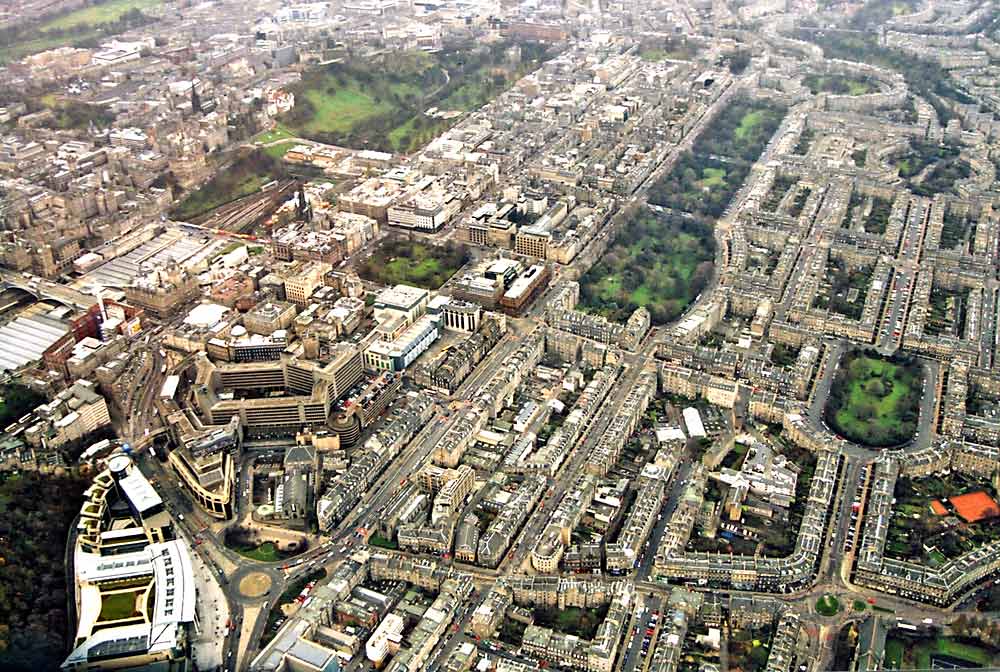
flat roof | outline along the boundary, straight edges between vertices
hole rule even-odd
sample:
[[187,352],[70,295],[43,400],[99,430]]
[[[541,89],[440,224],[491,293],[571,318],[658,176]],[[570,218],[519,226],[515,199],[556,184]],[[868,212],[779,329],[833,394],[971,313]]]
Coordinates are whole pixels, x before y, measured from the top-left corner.
[[137,512],[142,513],[162,504],[162,500],[155,490],[138,468],[133,468],[127,475],[119,480],[119,484],[123,492]]
[[165,380],[162,387],[160,396],[166,398],[174,398],[180,379],[178,375],[169,375]]
[[700,417],[700,414],[696,408],[692,407],[687,407],[682,411],[683,419],[688,430],[688,434],[693,437],[705,437],[707,435]]
[[229,308],[218,304],[210,303],[202,303],[191,310],[184,320],[184,324],[195,326],[208,328],[214,326],[229,312]]

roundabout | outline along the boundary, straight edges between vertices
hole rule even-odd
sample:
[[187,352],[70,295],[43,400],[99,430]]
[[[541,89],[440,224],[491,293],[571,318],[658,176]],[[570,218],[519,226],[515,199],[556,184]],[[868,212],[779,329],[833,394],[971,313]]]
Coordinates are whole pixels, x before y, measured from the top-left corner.
[[251,572],[242,577],[238,585],[238,590],[242,596],[250,598],[257,598],[262,597],[268,593],[272,584],[272,580],[270,576],[262,572]]
[[282,580],[279,572],[270,568],[252,567],[240,567],[230,577],[230,585],[236,589],[232,591],[232,596],[238,601],[245,604],[256,604],[262,599],[268,596],[275,587],[281,588]]

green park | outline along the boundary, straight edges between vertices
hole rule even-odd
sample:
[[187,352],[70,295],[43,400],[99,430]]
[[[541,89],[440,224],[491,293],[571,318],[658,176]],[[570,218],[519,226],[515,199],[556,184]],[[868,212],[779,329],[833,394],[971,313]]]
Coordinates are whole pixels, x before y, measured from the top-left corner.
[[769,101],[741,99],[728,105],[699,136],[690,152],[682,154],[669,172],[651,186],[649,196],[650,209],[631,209],[622,214],[619,232],[603,256],[581,279],[581,308],[614,321],[624,321],[636,308],[643,306],[649,310],[654,324],[663,324],[678,318],[711,280],[715,258],[714,220],[722,215],[736,192],[746,180],[752,165],[780,124],[785,112],[784,108]]
[[957,182],[970,176],[972,171],[969,162],[961,157],[959,148],[951,145],[940,145],[931,143],[912,141],[908,150],[894,158],[892,162],[897,169],[899,176],[907,180],[912,191],[922,196],[931,197],[939,193],[957,194],[956,187]]
[[829,617],[834,615],[840,611],[840,603],[837,597],[831,594],[823,594],[817,601],[815,606],[817,611],[820,615]]
[[858,77],[836,74],[821,75],[813,74],[803,78],[803,83],[813,94],[826,93],[837,95],[844,95],[857,96],[867,94],[877,90],[876,85],[866,77]]
[[469,260],[468,252],[463,246],[449,245],[436,245],[402,237],[391,237],[384,240],[365,261],[360,264],[358,271],[361,278],[384,285],[408,284],[430,289],[437,289],[442,285]]
[[237,553],[243,557],[261,562],[276,562],[292,556],[296,554],[280,551],[275,543],[271,542],[264,542],[254,546],[237,546],[233,548]]
[[82,6],[74,10],[58,13],[36,24],[13,25],[0,30],[0,65],[35,53],[64,46],[96,46],[100,40],[148,23],[152,19],[144,12],[160,6],[164,0],[108,0]]
[[914,669],[919,670],[985,668],[991,666],[994,657],[988,649],[980,644],[964,641],[958,638],[941,636],[922,637],[905,634],[901,631],[893,630],[885,642],[885,669],[901,670]]
[[[281,118],[282,128],[293,135],[329,144],[386,151],[409,152],[422,146],[448,128],[465,112],[476,109],[490,101],[547,58],[545,49],[536,45],[520,44],[520,59],[510,59],[507,42],[470,51],[448,50],[432,53],[421,51],[388,52],[371,59],[348,59],[307,70],[300,81],[290,88],[296,97],[296,106]],[[434,109],[460,114],[428,115]]]
[[687,218],[671,213],[659,213],[646,209],[628,219],[616,239],[598,262],[581,278],[581,306],[588,311],[615,321],[624,321],[636,308],[643,306],[649,309],[653,323],[661,324],[677,318],[710,281],[714,261],[715,245],[712,226],[703,220]]
[[916,360],[899,358],[885,359],[873,351],[852,350],[844,355],[832,384],[824,415],[827,424],[837,433],[858,444],[875,447],[895,446],[910,440],[916,432],[923,379],[922,367]]
[[698,41],[689,39],[685,36],[667,36],[666,38],[648,41],[641,46],[639,53],[640,58],[649,62],[658,62],[668,60],[676,60],[685,61],[692,60],[702,49],[702,45]]
[[770,101],[752,100],[737,100],[725,108],[698,137],[691,151],[681,155],[670,172],[651,186],[648,201],[655,205],[711,218],[719,218],[728,206],[733,196],[746,180],[752,166],[780,124],[786,109]]

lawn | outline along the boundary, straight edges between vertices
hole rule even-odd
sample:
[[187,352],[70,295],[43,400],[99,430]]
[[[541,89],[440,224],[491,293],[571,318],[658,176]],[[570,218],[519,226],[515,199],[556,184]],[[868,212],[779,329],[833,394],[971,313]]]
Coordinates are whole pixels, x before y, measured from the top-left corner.
[[760,110],[755,110],[746,112],[741,120],[739,125],[734,132],[735,136],[738,140],[743,141],[749,138],[754,130],[764,121],[764,112]]
[[293,134],[329,144],[386,151],[409,152],[421,146],[452,125],[457,119],[431,118],[424,113],[430,109],[468,111],[477,109],[497,96],[519,78],[548,58],[544,47],[521,44],[521,61],[513,64],[507,57],[508,43],[498,43],[482,50],[444,50],[433,54],[421,51],[390,52],[373,59],[355,59],[306,71],[300,82],[291,87],[296,96],[296,107],[282,118],[282,125]]
[[103,3],[88,6],[42,23],[37,29],[41,32],[52,30],[63,30],[82,25],[97,25],[117,21],[127,12],[131,10],[142,10],[157,7],[162,4],[163,0],[109,0]]
[[240,556],[261,562],[276,562],[291,556],[291,554],[281,552],[273,542],[264,542],[264,543],[251,547],[238,546],[233,548]]
[[330,133],[345,133],[357,125],[371,118],[388,112],[393,109],[390,104],[374,98],[362,89],[362,84],[355,82],[351,82],[342,88],[337,88],[332,95],[327,91],[312,89],[306,90],[305,95],[316,111],[312,119],[300,127],[301,131],[307,134]]
[[272,130],[259,132],[252,140],[256,143],[261,144],[266,144],[280,140],[294,138],[294,134],[289,130],[280,124],[276,124]]
[[581,279],[581,308],[616,321],[624,321],[636,308],[643,306],[649,309],[653,323],[662,324],[677,318],[706,285],[711,277],[715,251],[715,242],[711,225],[699,219],[686,218],[676,214],[659,214],[646,209],[629,218],[602,258]]
[[705,167],[702,172],[702,179],[697,183],[703,188],[708,189],[716,187],[721,187],[725,185],[726,170],[723,168],[717,168]]
[[393,550],[398,550],[399,546],[396,542],[376,534],[374,534],[369,537],[368,543],[373,546]]
[[824,93],[829,93],[837,95],[845,95],[858,96],[870,93],[875,90],[875,86],[866,78],[858,78],[841,75],[818,75],[814,74],[803,78],[803,83],[813,94]]
[[607,605],[599,608],[584,609],[577,607],[568,607],[561,609],[536,609],[534,613],[536,624],[564,633],[578,636],[582,639],[591,640],[596,633],[597,629],[607,616]]
[[161,5],[164,0],[109,0],[102,3],[83,7],[74,11],[46,20],[19,33],[0,49],[0,63],[61,46],[70,45],[114,35],[142,22],[137,13]]
[[834,616],[840,609],[840,604],[838,599],[834,596],[830,594],[826,594],[819,598],[816,603],[816,610],[820,615],[827,616]]
[[896,631],[887,638],[885,664],[886,669],[935,669],[932,655],[947,656],[956,660],[951,662],[964,662],[969,667],[980,668],[990,666],[993,658],[989,650],[977,644],[967,643],[951,637],[938,636],[931,638],[921,638]]
[[101,608],[99,620],[104,621],[108,621],[124,619],[139,615],[136,609],[137,594],[134,590],[129,592],[108,594],[102,595]]
[[914,360],[884,359],[872,351],[862,352],[856,350],[844,355],[832,386],[824,415],[826,421],[836,432],[859,444],[876,447],[899,445],[910,439],[916,431],[923,376],[921,365]]
[[264,153],[275,160],[281,160],[297,143],[293,140],[288,140],[270,146],[263,149]]
[[361,277],[384,285],[408,284],[429,289],[437,289],[468,261],[468,252],[464,247],[451,245],[441,246],[396,237],[387,239],[375,250],[371,257],[360,265],[358,272]]
[[980,647],[972,644],[967,644],[954,639],[943,637],[938,637],[935,641],[935,646],[936,652],[953,657],[982,666],[989,664],[992,658],[987,651]]

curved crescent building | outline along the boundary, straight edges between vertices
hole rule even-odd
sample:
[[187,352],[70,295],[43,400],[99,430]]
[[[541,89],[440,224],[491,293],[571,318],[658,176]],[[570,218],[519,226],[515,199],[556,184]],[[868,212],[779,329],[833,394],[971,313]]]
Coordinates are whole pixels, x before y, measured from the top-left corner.
[[198,625],[196,609],[197,591],[191,561],[186,543],[174,537],[171,518],[164,510],[161,498],[127,455],[118,453],[109,459],[105,470],[99,473],[86,493],[86,499],[81,509],[74,552],[75,598],[78,620],[73,649],[62,665],[62,670],[148,669],[188,658],[190,629]]

